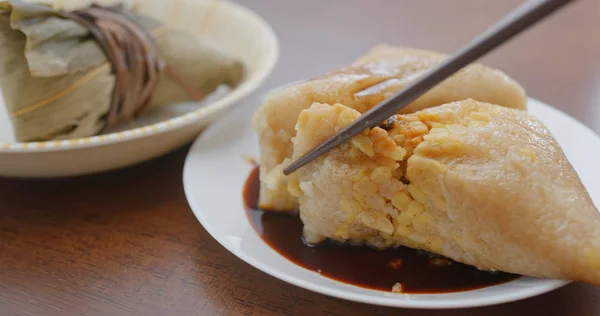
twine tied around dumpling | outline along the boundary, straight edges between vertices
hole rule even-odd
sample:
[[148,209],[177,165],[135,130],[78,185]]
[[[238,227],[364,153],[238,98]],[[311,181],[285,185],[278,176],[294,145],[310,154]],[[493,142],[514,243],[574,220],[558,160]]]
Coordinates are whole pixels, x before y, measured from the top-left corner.
[[116,8],[93,5],[88,8],[61,13],[64,17],[79,23],[87,29],[104,51],[108,59],[115,77],[115,84],[111,104],[107,114],[104,130],[135,118],[150,104],[161,73],[163,72],[185,89],[192,99],[199,101],[203,99],[204,95],[188,84],[160,58],[155,44],[150,34],[141,26],[129,19]]

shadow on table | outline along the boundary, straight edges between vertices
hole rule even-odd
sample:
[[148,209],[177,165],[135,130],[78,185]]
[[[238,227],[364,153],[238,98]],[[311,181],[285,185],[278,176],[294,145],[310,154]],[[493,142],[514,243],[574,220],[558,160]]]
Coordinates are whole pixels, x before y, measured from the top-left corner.
[[142,211],[153,206],[160,204],[182,190],[181,176],[183,161],[190,146],[186,146],[177,151],[147,162],[121,169],[92,175],[52,179],[22,179],[0,178],[0,214],[7,215],[13,212],[25,215],[30,212],[39,215],[48,213],[65,215],[70,214],[101,212]]

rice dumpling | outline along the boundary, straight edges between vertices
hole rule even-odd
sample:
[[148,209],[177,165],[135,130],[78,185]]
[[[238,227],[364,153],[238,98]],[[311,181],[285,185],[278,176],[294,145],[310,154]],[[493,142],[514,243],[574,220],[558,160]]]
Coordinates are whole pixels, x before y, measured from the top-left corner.
[[139,14],[122,6],[104,7],[93,5],[70,11],[57,10],[47,5],[13,0],[0,0],[0,86],[17,140],[21,142],[68,139],[97,135],[111,127],[133,119],[151,109],[187,101],[198,101],[212,93],[220,86],[236,87],[244,78],[244,66],[241,61],[215,47],[196,34],[170,27],[159,21]]
[[[386,126],[369,129],[289,175],[289,192],[299,199],[300,217],[304,225],[304,239],[310,243],[317,243],[327,238],[341,242],[364,243],[380,248],[404,246],[427,251],[485,270],[500,271],[529,276],[573,280],[600,285],[600,215],[589,194],[553,136],[540,121],[526,112],[468,99],[397,116]],[[360,112],[340,104],[314,103],[299,114],[293,145],[292,159],[296,159],[321,143],[360,116]]]
[[[254,116],[254,128],[258,133],[260,141],[260,173],[261,185],[259,203],[261,208],[283,211],[294,211],[298,208],[297,200],[287,192],[287,178],[283,176],[282,171],[291,156],[293,146],[291,140],[296,132],[294,128],[301,111],[310,107],[313,102],[332,104],[339,103],[363,113],[414,80],[421,74],[439,63],[446,58],[445,54],[423,50],[381,44],[377,46],[351,64],[339,70],[331,72],[310,80],[286,87],[270,95]],[[501,71],[478,64],[471,64],[444,81],[406,107],[401,113],[408,113],[454,101],[470,98],[511,108],[525,109],[527,100],[523,88],[516,82]]]

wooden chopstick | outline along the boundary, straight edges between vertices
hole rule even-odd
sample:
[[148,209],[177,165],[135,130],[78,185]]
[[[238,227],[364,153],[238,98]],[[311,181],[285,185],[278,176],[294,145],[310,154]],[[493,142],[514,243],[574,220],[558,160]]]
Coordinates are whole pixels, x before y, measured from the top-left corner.
[[373,128],[399,111],[448,77],[510,39],[521,32],[574,0],[535,0],[527,2],[511,12],[493,26],[473,40],[449,58],[424,74],[417,80],[410,84],[404,89],[396,93],[391,97],[383,101],[363,114],[356,120],[332,137],[289,165],[282,173],[288,175],[364,130],[368,128]]

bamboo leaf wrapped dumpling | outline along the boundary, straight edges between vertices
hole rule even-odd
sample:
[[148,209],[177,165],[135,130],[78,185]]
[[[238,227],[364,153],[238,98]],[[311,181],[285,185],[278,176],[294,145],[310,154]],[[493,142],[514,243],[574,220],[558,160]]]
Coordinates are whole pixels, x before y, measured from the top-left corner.
[[[239,60],[221,51],[194,34],[167,26],[158,21],[120,7],[104,8],[95,6],[82,8],[78,11],[63,12],[42,4],[35,4],[14,0],[0,1],[0,85],[18,142],[69,139],[96,135],[110,127],[127,121],[153,108],[188,101],[199,100],[215,91],[221,85],[236,87],[244,77],[244,66]],[[126,56],[119,62],[119,56]]]

